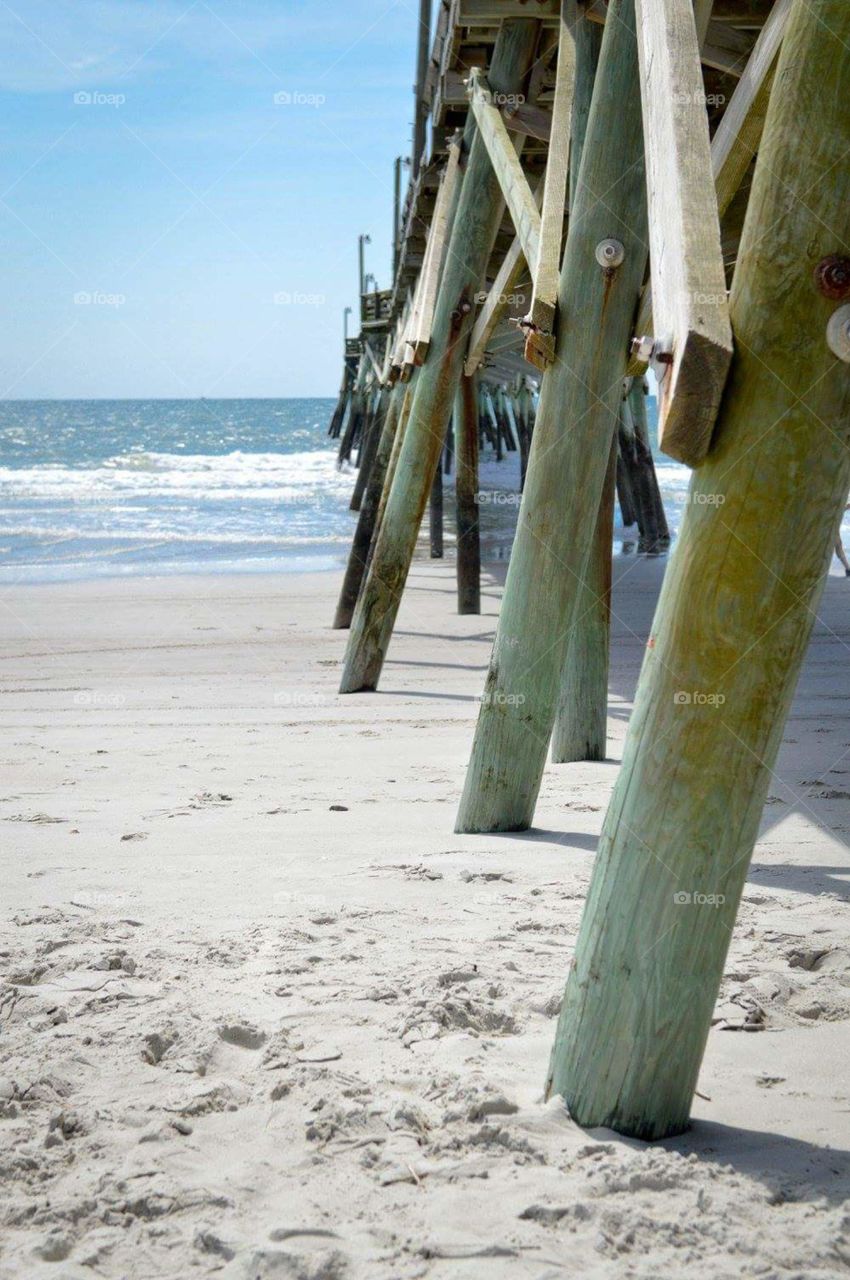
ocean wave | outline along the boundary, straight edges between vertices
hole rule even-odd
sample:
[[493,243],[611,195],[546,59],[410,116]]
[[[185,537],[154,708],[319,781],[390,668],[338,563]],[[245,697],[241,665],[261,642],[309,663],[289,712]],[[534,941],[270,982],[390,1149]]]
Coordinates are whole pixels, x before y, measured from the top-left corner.
[[24,499],[77,502],[175,497],[196,500],[257,500],[269,502],[303,502],[313,498],[337,498],[351,492],[352,468],[338,469],[334,450],[288,453],[249,453],[238,451],[220,455],[180,454],[136,451],[108,458],[97,468],[76,468],[46,464],[22,468],[0,467],[0,500],[17,501]]
[[138,531],[106,530],[83,530],[78,527],[22,525],[0,525],[0,539],[12,537],[23,538],[38,542],[68,542],[72,541],[117,544],[137,543],[165,544],[176,543],[236,546],[265,545],[283,547],[347,544],[351,539],[348,533],[327,533],[276,535],[252,531],[226,533],[211,529],[206,532],[189,533],[151,526]]

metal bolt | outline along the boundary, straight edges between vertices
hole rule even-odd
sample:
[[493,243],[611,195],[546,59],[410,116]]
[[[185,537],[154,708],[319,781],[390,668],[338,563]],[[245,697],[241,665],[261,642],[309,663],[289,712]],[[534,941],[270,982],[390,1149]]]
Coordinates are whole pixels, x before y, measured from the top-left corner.
[[818,289],[825,297],[835,300],[841,300],[850,297],[850,258],[835,254],[824,258],[815,269],[815,282]]
[[845,305],[834,312],[828,321],[826,333],[827,343],[830,349],[837,358],[846,363],[850,363],[850,305]]
[[631,347],[631,352],[635,359],[647,364],[653,352],[654,341],[651,335],[643,335],[632,340]]
[[625,257],[625,247],[619,240],[612,238],[606,238],[599,242],[595,250],[595,257],[600,266],[610,269],[621,265]]

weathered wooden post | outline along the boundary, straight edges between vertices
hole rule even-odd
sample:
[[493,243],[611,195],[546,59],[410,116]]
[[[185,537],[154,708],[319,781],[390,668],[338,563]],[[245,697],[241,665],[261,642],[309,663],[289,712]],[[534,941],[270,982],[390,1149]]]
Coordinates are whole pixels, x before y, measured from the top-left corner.
[[342,376],[338,399],[329,424],[328,434],[330,438],[335,439],[339,436],[351,392],[351,377],[347,361],[344,359]]
[[357,373],[348,402],[348,416],[340,438],[340,442],[338,450],[338,462],[340,466],[345,462],[350,460],[351,453],[362,423],[364,408],[363,402],[368,362],[366,355],[362,353],[359,363]]
[[643,147],[633,0],[612,0],[608,13],[560,280],[555,364],[544,374],[524,491],[496,637],[456,828],[460,832],[525,829],[531,822],[554,723],[567,638],[597,518],[618,415],[632,322],[647,259]]
[[[340,689],[344,693],[376,688],[388,646],[459,381],[472,320],[474,293],[480,288],[503,208],[498,180],[478,131],[470,126],[471,145],[450,238],[434,316],[430,347],[424,364],[418,372],[414,397],[393,484],[374,548],[371,565],[352,622]],[[539,28],[533,19],[505,20],[496,41],[488,80],[493,91],[507,94],[520,92],[535,51]]]
[[494,445],[496,457],[496,461],[502,461],[504,456],[503,449],[503,439],[498,420],[496,416],[491,390],[487,385],[482,383],[481,390],[487,422],[489,423],[490,435]]
[[[575,605],[561,677],[560,693],[552,736],[552,759],[553,763],[606,759],[607,725],[614,492],[617,447],[615,435],[591,545]],[[600,28],[585,16],[573,15],[572,31],[575,50],[575,84],[572,108],[573,116],[572,143],[570,158],[570,200],[574,202],[601,43]]]
[[552,738],[552,762],[559,763],[587,760],[600,761],[606,759],[613,531],[617,446],[616,437],[612,440],[610,458],[592,542],[577,603],[562,674],[560,694]]
[[647,388],[644,377],[635,377],[631,382],[623,412],[629,415],[632,431],[633,464],[630,477],[641,526],[640,550],[650,554],[657,554],[670,546],[670,534],[653,461],[649,437],[646,407]]
[[624,527],[628,528],[636,523],[637,517],[636,505],[629,472],[624,455],[630,445],[625,436],[621,422],[618,428],[617,440],[618,444],[616,471],[616,491],[621,513],[621,521]]
[[462,377],[455,404],[455,420],[457,447],[455,483],[456,487],[457,575],[458,613],[463,614],[480,614],[480,543],[478,497],[478,466],[479,454],[477,376],[473,375]]
[[693,475],[686,515],[653,622],[622,767],[604,826],[552,1056],[547,1092],[563,1094],[577,1123],[608,1126],[646,1140],[675,1134],[685,1129],[723,967],[768,787],[850,481],[850,165],[850,7],[842,0],[794,0],[778,64],[732,288],[731,310],[736,352],[710,451]]
[[358,460],[358,468],[350,504],[350,510],[360,512],[363,496],[371,471],[381,434],[386,406],[386,393],[382,389],[370,394]]
[[390,392],[385,415],[361,506],[333,624],[333,629],[345,629],[349,627],[365,571],[369,549],[376,525],[380,501],[400,414],[405,388],[403,384],[397,383]]
[[444,506],[443,497],[442,452],[438,459],[431,487],[429,504],[430,510],[429,530],[430,542],[430,554],[432,559],[443,558],[443,526]]

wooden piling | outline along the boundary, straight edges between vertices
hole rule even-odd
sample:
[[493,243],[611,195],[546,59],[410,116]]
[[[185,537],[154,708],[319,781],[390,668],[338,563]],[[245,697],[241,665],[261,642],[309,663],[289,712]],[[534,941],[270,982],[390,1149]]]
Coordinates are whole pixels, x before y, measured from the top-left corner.
[[443,522],[444,514],[442,460],[442,455],[438,459],[430,491],[429,506],[429,521],[430,555],[432,559],[442,559],[444,553]]
[[[555,363],[544,375],[521,507],[496,637],[456,827],[461,832],[525,829],[531,822],[554,723],[567,638],[595,528],[616,425],[634,313],[646,265],[645,181],[633,0],[613,0],[609,7],[561,275]],[[622,263],[611,267],[602,251],[611,239],[622,245]]]
[[828,348],[827,325],[842,303],[825,296],[824,262],[850,252],[850,81],[850,8],[844,0],[794,0],[774,81],[731,293],[735,355],[711,450],[692,478],[687,510],[654,619],[620,773],[603,830],[555,1043],[546,1092],[563,1094],[577,1124],[609,1127],[642,1139],[662,1138],[685,1129],[738,906],[768,788],[850,482],[850,369]]
[[386,405],[383,390],[371,396],[363,429],[363,437],[358,458],[358,468],[350,504],[350,511],[360,512],[362,500],[377,450],[382,429]]
[[561,678],[560,693],[552,738],[552,763],[580,761],[601,761],[606,758],[612,567],[613,523],[616,473],[617,444],[616,437],[612,440],[609,463],[590,551],[576,607]]
[[625,529],[635,524],[637,519],[637,511],[629,472],[626,461],[626,453],[632,447],[623,432],[622,424],[619,425],[617,437],[618,443],[616,470],[616,491],[621,514],[621,522]]
[[459,614],[480,614],[480,541],[478,495],[478,467],[479,455],[477,379],[475,374],[462,377],[457,397],[454,416],[457,442],[456,491],[457,558],[456,563],[458,607]]
[[386,412],[361,505],[333,624],[333,629],[345,629],[349,627],[367,563],[368,552],[376,524],[380,500],[405,391],[404,385],[398,382],[389,393]]
[[[414,398],[395,477],[377,537],[370,570],[359,599],[352,623],[340,689],[344,693],[376,688],[387,649],[462,370],[465,348],[472,322],[474,296],[482,282],[503,209],[500,189],[482,138],[470,124],[471,145],[454,218],[433,323],[431,342],[425,363],[418,371]],[[488,79],[493,91],[508,94],[521,92],[538,39],[538,24],[531,19],[505,20],[497,38]]]
[[[615,435],[589,554],[575,604],[560,681],[560,691],[552,738],[552,763],[606,759],[607,729],[610,609],[612,570],[613,508],[617,445]],[[573,113],[577,126],[573,136],[570,161],[570,191],[574,201],[601,44],[598,28],[585,16],[572,13],[571,29],[576,65]]]
[[658,554],[668,549],[670,542],[669,530],[655,470],[650,444],[646,408],[646,382],[641,376],[632,379],[622,410],[628,444],[627,463],[632,492],[635,502],[640,535],[637,549],[646,554]]

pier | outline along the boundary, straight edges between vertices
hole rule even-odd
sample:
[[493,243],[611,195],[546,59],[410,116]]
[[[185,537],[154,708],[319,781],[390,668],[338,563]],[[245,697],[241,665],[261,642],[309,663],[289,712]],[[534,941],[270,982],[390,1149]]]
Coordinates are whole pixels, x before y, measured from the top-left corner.
[[[620,773],[605,822],[546,1082],[578,1122],[652,1140],[680,1133],[685,1126],[765,797],[850,484],[850,167],[850,10],[837,0],[454,0],[420,12],[413,149],[404,199],[397,164],[392,289],[360,293],[360,336],[347,342],[342,387],[332,427],[343,459],[357,458],[357,525],[334,625],[350,629],[340,692],[376,690],[428,503],[432,556],[442,555],[442,491],[450,472],[456,484],[458,610],[473,614],[480,606],[480,553],[476,504],[479,449],[520,453],[523,494],[505,589],[455,830],[463,834],[529,829],[551,743],[555,761],[604,759],[609,649],[611,534],[615,495],[625,524],[638,523],[643,553],[661,554],[670,543],[647,435],[646,374],[658,390],[660,449],[693,469],[688,509],[665,579],[645,658]],[[710,905],[682,918],[680,895],[696,893]]]

